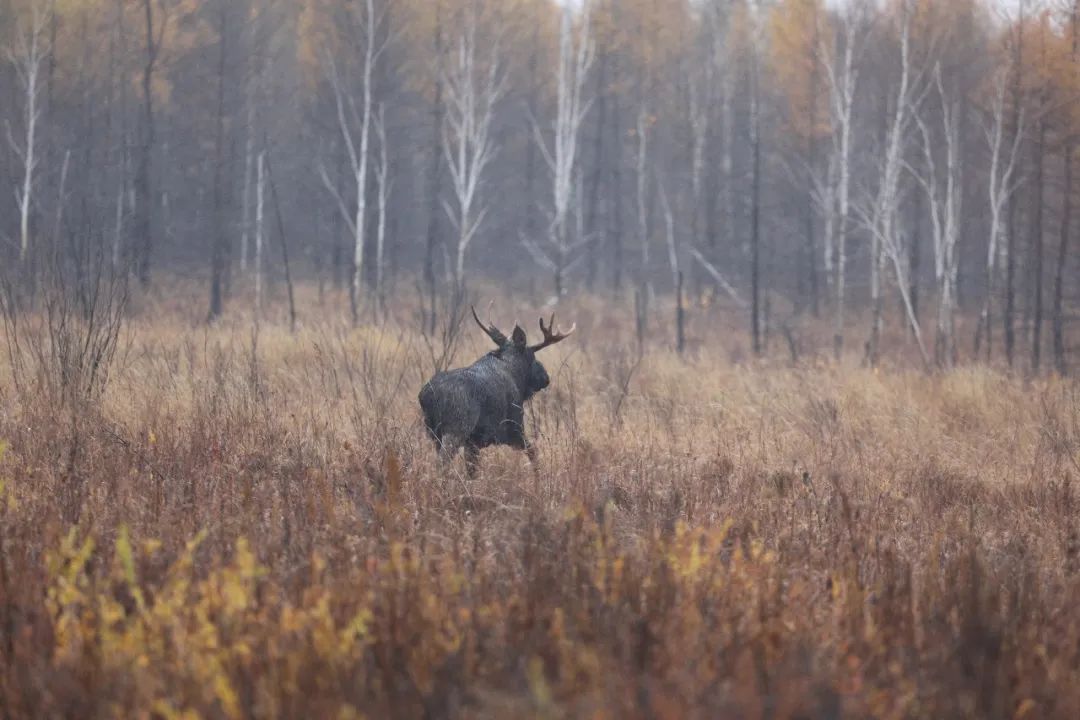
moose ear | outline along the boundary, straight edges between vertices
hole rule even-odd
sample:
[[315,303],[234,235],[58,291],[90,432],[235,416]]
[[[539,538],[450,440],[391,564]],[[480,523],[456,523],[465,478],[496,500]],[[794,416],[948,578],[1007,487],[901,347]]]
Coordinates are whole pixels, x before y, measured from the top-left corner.
[[515,325],[512,334],[512,341],[515,347],[522,348],[526,347],[526,333],[519,325]]

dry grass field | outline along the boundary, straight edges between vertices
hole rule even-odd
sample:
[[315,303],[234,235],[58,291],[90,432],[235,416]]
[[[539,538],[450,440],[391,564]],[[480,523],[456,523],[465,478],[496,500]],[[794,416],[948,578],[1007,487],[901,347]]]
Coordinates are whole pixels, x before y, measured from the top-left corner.
[[[479,478],[466,480],[462,461],[443,474],[420,424],[416,394],[442,353],[442,339],[424,340],[407,311],[382,324],[350,329],[339,306],[308,310],[296,335],[274,318],[257,329],[239,313],[209,330],[185,300],[139,306],[123,332],[102,394],[74,401],[28,361],[16,386],[9,356],[0,361],[0,698],[1,718],[414,718],[1080,718],[1080,529],[1073,478],[1080,472],[1080,388],[1069,380],[1023,380],[986,368],[931,375],[898,366],[876,371],[807,354],[793,364],[781,339],[768,360],[748,361],[740,330],[692,328],[697,343],[680,359],[659,340],[638,360],[631,311],[583,299],[560,312],[580,327],[573,339],[543,353],[553,383],[528,409],[529,432],[541,449],[539,473],[511,449],[486,450]],[[462,325],[452,365],[466,364],[489,348],[475,326]],[[535,333],[536,305],[504,299],[494,315],[506,327],[519,317]]]

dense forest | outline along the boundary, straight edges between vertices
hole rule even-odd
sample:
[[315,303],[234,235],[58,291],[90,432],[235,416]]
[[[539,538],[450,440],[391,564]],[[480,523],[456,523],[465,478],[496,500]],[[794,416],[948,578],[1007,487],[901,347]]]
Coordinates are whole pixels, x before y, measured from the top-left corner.
[[1022,0],[1008,10],[989,0],[895,0],[837,3],[803,0],[381,0],[0,0],[0,118],[5,136],[0,151],[0,249],[7,309],[29,308],[56,277],[77,286],[103,274],[129,282],[133,292],[165,292],[161,282],[178,276],[205,285],[210,320],[237,304],[265,303],[266,285],[296,278],[348,299],[343,311],[358,321],[397,295],[421,296],[429,326],[480,282],[552,297],[584,292],[636,299],[638,306],[718,307],[741,316],[758,353],[770,332],[796,327],[829,335],[827,344],[877,363],[883,332],[903,332],[928,368],[981,358],[1036,371],[1068,371],[1072,325],[1080,305],[1073,234],[1080,69],[1078,2]]

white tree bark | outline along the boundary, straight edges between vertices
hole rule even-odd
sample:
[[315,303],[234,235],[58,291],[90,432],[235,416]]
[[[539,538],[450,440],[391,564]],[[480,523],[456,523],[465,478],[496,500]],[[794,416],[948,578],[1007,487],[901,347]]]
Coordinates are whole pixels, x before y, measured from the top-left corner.
[[366,0],[366,36],[362,83],[363,83],[362,110],[360,126],[360,147],[355,169],[357,194],[356,209],[353,278],[352,282],[353,292],[359,303],[363,278],[365,243],[366,195],[370,134],[372,115],[372,80],[375,61],[375,18],[372,0]]
[[925,92],[915,90],[922,85],[921,74],[912,69],[910,46],[910,6],[905,2],[900,8],[900,77],[894,100],[894,108],[887,130],[884,152],[878,175],[878,187],[865,204],[855,207],[863,226],[871,237],[871,291],[874,313],[869,348],[871,361],[875,361],[881,328],[881,304],[882,278],[885,260],[889,260],[896,275],[899,290],[907,318],[925,366],[930,367],[930,358],[925,346],[920,324],[911,301],[905,240],[898,231],[897,222],[900,200],[900,175],[905,166],[903,152],[911,125]]
[[454,196],[452,203],[444,199],[443,206],[458,232],[453,264],[456,289],[459,294],[464,289],[467,251],[485,219],[487,209],[480,200],[481,181],[498,148],[491,131],[495,107],[504,93],[505,77],[500,66],[498,43],[494,41],[486,65],[478,60],[478,20],[475,8],[471,6],[465,12],[464,22],[453,58],[442,72],[446,103],[445,125],[443,135],[443,148]]
[[240,255],[240,269],[242,274],[247,274],[251,252],[251,241],[253,230],[253,209],[252,195],[256,180],[254,176],[255,168],[256,142],[259,131],[256,124],[257,111],[262,105],[263,82],[269,63],[269,58],[258,59],[258,40],[260,22],[254,18],[250,18],[247,23],[248,41],[252,48],[251,64],[257,63],[257,67],[249,66],[251,76],[246,84],[244,101],[246,114],[244,160]]
[[571,213],[575,195],[576,167],[581,126],[591,104],[584,96],[585,84],[595,56],[595,45],[591,36],[590,17],[590,1],[584,0],[578,12],[579,26],[575,34],[574,12],[568,4],[563,7],[561,17],[558,64],[556,74],[556,115],[553,125],[553,140],[550,146],[538,128],[534,126],[536,141],[552,174],[553,184],[553,201],[546,248],[542,248],[531,238],[524,238],[527,247],[540,264],[553,270],[556,295],[561,296],[565,291],[565,274],[572,262],[572,254],[589,240],[577,232],[577,237],[571,238]]
[[12,149],[22,165],[22,173],[15,191],[16,201],[19,214],[19,257],[21,262],[27,259],[32,241],[30,223],[38,162],[37,151],[37,132],[41,113],[40,102],[42,67],[51,50],[45,35],[45,30],[52,14],[52,7],[36,0],[31,3],[31,15],[28,27],[17,29],[14,45],[8,51],[9,58],[15,68],[24,99],[22,136],[21,143],[15,140],[9,124],[7,128],[7,136]]
[[711,263],[694,247],[691,246],[687,250],[691,257],[699,263],[702,268],[712,276],[717,283],[734,302],[741,309],[747,309],[750,305],[742,298],[734,287],[718,269]]
[[916,113],[915,119],[921,135],[925,173],[913,173],[927,195],[933,236],[935,275],[939,288],[938,297],[937,334],[934,353],[940,367],[951,367],[955,361],[954,314],[955,292],[958,272],[956,248],[960,233],[960,215],[963,195],[959,140],[958,104],[946,95],[939,67],[935,72],[934,82],[940,98],[945,147],[944,187],[940,187],[939,177],[942,173],[930,130],[926,122]]
[[925,94],[925,89],[917,90],[925,84],[921,81],[922,71],[916,72],[912,66],[910,35],[910,7],[905,1],[900,10],[900,77],[893,102],[894,107],[887,131],[883,158],[879,169],[877,190],[871,197],[868,207],[860,208],[860,214],[871,237],[871,300],[873,304],[873,318],[869,348],[871,361],[875,361],[881,330],[882,278],[885,259],[890,259],[896,271],[902,298],[924,361],[929,363],[918,321],[913,312],[908,291],[907,273],[902,268],[905,262],[904,243],[897,230],[897,218],[900,202],[900,175],[905,166],[903,154],[912,121]]
[[833,49],[824,46],[819,50],[828,81],[832,134],[832,149],[827,167],[828,175],[818,195],[825,221],[824,259],[827,276],[835,291],[834,348],[838,355],[842,347],[845,325],[847,246],[850,213],[851,161],[853,118],[858,76],[855,60],[861,49],[863,26],[862,6],[852,5],[841,17],[838,41],[842,44],[843,52],[838,63],[833,60]]
[[679,250],[676,232],[674,216],[664,184],[660,182],[659,195],[665,222],[665,236],[669,265],[672,276],[672,287],[677,288],[679,284],[679,275],[681,271],[679,255]]
[[361,91],[360,110],[357,109],[355,96],[349,92],[332,56],[327,52],[325,59],[328,78],[333,88],[339,129],[345,143],[354,180],[355,194],[354,211],[351,215],[340,191],[334,186],[324,168],[320,164],[320,174],[324,184],[334,197],[354,239],[353,270],[350,286],[351,303],[354,323],[358,320],[363,278],[366,240],[367,190],[371,129],[373,122],[373,79],[375,68],[386,47],[386,41],[377,37],[383,14],[375,12],[374,0],[365,0],[354,4],[355,9],[362,5],[363,10],[354,9],[357,31],[363,38],[363,57],[360,72]]
[[385,289],[384,282],[386,233],[389,196],[392,188],[392,180],[390,176],[390,166],[385,121],[385,108],[381,103],[375,121],[375,126],[379,144],[379,161],[376,168],[377,190],[376,264],[376,296],[381,307],[385,305]]
[[991,323],[990,312],[993,293],[997,280],[999,256],[1006,244],[1002,242],[1005,230],[1003,216],[1009,199],[1019,184],[1017,177],[1017,162],[1023,135],[1024,118],[1022,112],[1011,144],[1005,148],[1006,100],[1008,85],[1008,72],[1004,68],[994,75],[994,94],[988,122],[984,129],[991,156],[990,169],[987,188],[989,197],[990,223],[986,261],[986,291],[979,319],[979,333],[990,333]]

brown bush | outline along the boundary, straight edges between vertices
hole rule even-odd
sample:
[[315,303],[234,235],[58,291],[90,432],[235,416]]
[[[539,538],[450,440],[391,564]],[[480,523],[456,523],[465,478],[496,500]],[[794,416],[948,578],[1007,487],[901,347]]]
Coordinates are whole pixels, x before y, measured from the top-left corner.
[[[551,388],[532,407],[530,431],[542,450],[538,481],[520,455],[501,449],[484,454],[481,478],[467,482],[462,465],[441,476],[420,424],[414,395],[433,364],[430,346],[395,322],[352,330],[329,321],[309,324],[291,337],[283,325],[263,324],[257,336],[240,317],[207,331],[191,324],[180,309],[140,310],[102,398],[86,408],[77,439],[41,395],[8,388],[0,400],[0,707],[1,717],[839,717],[1080,717],[1080,586],[1074,494],[1080,406],[1070,384],[1059,380],[1034,388],[984,368],[933,377],[826,363],[730,365],[723,341],[709,341],[686,360],[655,347],[637,364],[633,319],[591,305],[588,312],[604,319],[604,339],[550,350]],[[483,350],[483,338],[465,336],[457,365]]]

